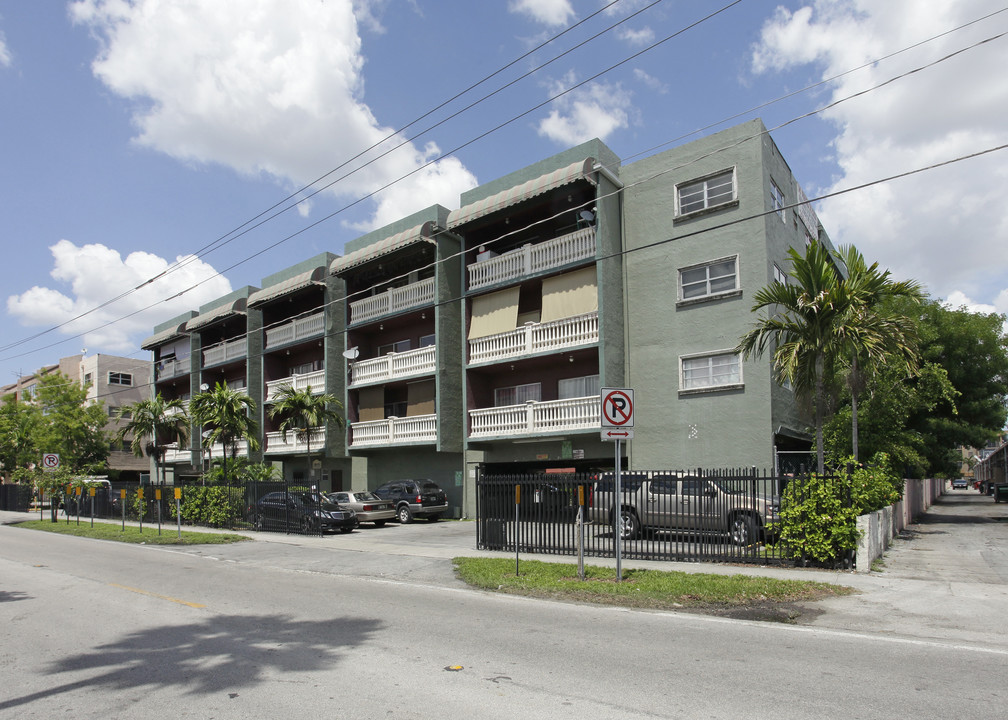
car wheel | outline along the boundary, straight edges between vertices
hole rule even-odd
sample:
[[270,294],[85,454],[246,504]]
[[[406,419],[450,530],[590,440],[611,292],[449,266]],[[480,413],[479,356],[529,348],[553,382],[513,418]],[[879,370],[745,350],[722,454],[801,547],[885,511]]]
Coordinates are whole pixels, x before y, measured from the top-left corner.
[[428,517],[428,521],[432,523],[437,522],[439,521],[441,516],[439,515],[432,515]]
[[640,532],[640,522],[636,513],[633,509],[627,508],[622,508],[620,514],[620,537],[624,540],[628,540],[636,538]]
[[405,524],[412,522],[413,518],[412,514],[408,506],[404,505],[397,509],[397,515],[400,522]]
[[756,536],[756,529],[752,518],[747,515],[737,515],[731,518],[729,526],[729,533],[732,541],[735,545],[744,546],[750,545],[754,543]]
[[302,517],[300,524],[301,531],[306,534],[314,533],[314,527],[311,518],[307,517]]
[[340,530],[341,533],[346,534],[352,532],[353,528],[351,527],[341,527]]
[[262,514],[258,514],[254,517],[253,526],[255,530],[260,531],[264,529],[265,525],[265,519]]
[[382,527],[386,524],[386,520],[377,520],[375,521],[374,522],[374,526],[377,527]]

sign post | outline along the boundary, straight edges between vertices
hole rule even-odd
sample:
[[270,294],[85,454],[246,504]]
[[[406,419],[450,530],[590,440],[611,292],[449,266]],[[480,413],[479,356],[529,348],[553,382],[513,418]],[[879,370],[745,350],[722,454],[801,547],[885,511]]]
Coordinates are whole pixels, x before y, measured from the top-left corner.
[[614,493],[616,505],[613,521],[616,564],[616,582],[622,582],[621,556],[622,552],[622,506],[621,469],[621,442],[632,438],[634,422],[633,416],[634,398],[633,389],[617,388],[601,388],[601,410],[602,440],[615,440],[614,476],[615,480]]

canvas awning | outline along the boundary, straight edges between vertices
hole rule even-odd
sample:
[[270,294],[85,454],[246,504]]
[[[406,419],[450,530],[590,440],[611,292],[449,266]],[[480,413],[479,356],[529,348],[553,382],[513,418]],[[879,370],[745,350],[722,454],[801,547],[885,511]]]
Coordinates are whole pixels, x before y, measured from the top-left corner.
[[148,338],[141,343],[141,348],[145,350],[153,350],[164,345],[173,340],[185,337],[185,330],[187,323],[183,322],[176,326],[162,331]]
[[236,314],[244,314],[246,310],[247,298],[238,298],[238,299],[220,306],[201,314],[185,323],[185,330],[188,332],[210,324]]
[[594,158],[588,158],[495,194],[482,200],[472,203],[450,213],[447,222],[449,229],[454,228],[567,184],[582,179],[594,183]]
[[334,260],[329,267],[330,274],[338,275],[352,268],[421,241],[433,243],[435,222],[429,221],[422,224],[384,239]]
[[541,323],[559,319],[574,317],[597,311],[598,307],[597,279],[595,266],[586,268],[543,279],[542,289],[542,306]]
[[520,286],[515,286],[498,291],[474,297],[472,303],[472,310],[468,340],[516,330],[517,322]]
[[247,305],[251,306],[279,298],[313,284],[319,285],[324,284],[325,266],[320,266],[295,276],[289,279],[253,293],[249,296]]

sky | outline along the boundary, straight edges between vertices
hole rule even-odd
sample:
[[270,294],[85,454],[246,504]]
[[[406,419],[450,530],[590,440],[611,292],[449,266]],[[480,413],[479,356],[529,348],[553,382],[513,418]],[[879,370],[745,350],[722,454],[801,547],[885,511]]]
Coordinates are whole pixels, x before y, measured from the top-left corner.
[[918,279],[931,297],[981,312],[1008,313],[1008,149],[1008,86],[1008,2],[1004,0],[658,0],[73,0],[0,0],[0,247],[8,264],[0,282],[0,386],[68,355],[105,353],[150,359],[139,347],[154,326],[322,252],[342,253],[344,243],[432,204],[458,208],[460,193],[596,136],[627,163],[760,116],[809,198],[835,245],[852,244],[898,279]]

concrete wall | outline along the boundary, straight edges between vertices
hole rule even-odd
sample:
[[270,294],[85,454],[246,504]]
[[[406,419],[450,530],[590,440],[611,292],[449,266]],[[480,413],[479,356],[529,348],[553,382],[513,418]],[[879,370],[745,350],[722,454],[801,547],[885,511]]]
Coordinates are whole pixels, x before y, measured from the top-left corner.
[[904,480],[903,499],[893,505],[857,518],[857,529],[861,537],[856,553],[855,568],[856,572],[870,572],[872,563],[883,555],[898,535],[928,510],[939,496],[943,493],[946,481],[938,479],[916,480]]

